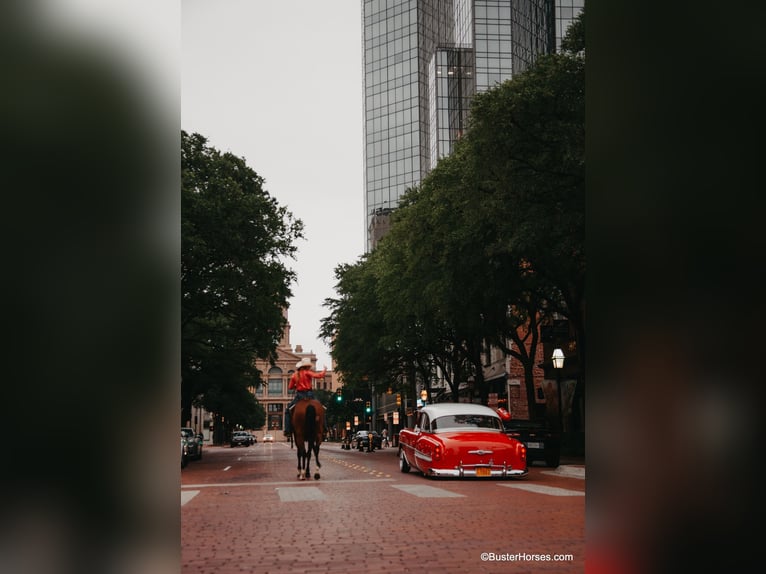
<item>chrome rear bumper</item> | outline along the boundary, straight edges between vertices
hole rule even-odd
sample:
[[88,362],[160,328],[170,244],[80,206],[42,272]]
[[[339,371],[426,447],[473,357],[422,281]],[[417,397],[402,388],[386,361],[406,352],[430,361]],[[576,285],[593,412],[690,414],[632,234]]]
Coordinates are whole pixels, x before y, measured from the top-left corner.
[[487,469],[488,467],[490,471],[490,476],[482,476],[478,478],[520,478],[525,477],[528,473],[528,469],[514,469],[503,466],[496,466],[490,467],[479,465],[475,465],[468,466],[460,465],[453,469],[445,469],[433,468],[429,469],[428,476],[445,477],[456,477],[460,478],[467,477],[477,477],[477,468]]

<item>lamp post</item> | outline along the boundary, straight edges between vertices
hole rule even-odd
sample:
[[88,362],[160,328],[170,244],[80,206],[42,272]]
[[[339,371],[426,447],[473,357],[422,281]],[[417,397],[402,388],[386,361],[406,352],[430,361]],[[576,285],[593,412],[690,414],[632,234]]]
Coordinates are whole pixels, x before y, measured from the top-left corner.
[[561,372],[564,366],[565,358],[563,351],[559,347],[553,350],[552,359],[553,364],[556,374],[559,407],[559,414],[560,430],[563,436],[564,428],[563,398],[562,397]]

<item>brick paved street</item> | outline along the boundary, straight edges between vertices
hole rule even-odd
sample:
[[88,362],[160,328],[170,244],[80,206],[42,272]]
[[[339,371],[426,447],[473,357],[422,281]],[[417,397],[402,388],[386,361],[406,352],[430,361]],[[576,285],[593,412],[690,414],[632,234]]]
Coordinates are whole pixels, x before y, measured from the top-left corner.
[[[414,472],[400,473],[395,447],[370,453],[342,450],[338,443],[325,443],[320,453],[322,479],[297,482],[295,452],[284,441],[245,448],[207,447],[202,460],[192,462],[181,471],[182,567],[183,574],[282,573],[335,573],[358,572],[391,574],[400,572],[481,573],[584,572],[585,479],[583,466],[564,464],[557,471],[532,465],[528,478],[519,481],[433,480]],[[506,559],[519,554],[573,554],[573,561],[564,562]],[[481,554],[506,555],[504,561],[482,561]]]

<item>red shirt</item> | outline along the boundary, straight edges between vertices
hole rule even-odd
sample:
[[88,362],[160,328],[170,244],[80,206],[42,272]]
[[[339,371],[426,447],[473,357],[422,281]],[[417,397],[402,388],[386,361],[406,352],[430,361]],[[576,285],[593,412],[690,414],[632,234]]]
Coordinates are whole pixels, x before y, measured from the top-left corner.
[[304,368],[294,372],[289,382],[288,389],[294,389],[298,392],[312,390],[312,379],[324,378],[326,372],[325,368],[321,373],[315,372],[307,368]]

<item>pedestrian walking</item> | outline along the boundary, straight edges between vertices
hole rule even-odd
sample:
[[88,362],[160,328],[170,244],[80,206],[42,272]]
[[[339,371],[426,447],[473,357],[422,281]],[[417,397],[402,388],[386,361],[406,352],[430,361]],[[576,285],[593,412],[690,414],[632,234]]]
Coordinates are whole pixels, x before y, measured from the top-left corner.
[[382,431],[382,446],[387,447],[389,446],[388,435],[388,431],[385,427]]

